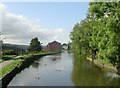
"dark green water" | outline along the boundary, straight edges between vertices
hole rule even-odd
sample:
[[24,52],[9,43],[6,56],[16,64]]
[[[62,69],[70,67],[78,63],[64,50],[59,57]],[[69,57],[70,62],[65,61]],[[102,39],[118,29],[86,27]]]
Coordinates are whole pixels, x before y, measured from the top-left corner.
[[92,64],[91,62],[83,60],[83,61],[78,60],[83,58],[85,57],[74,57],[72,53],[68,53],[67,51],[61,54],[47,56],[43,57],[36,61],[29,67],[25,69],[20,73],[16,75],[10,83],[9,86],[111,86],[115,85],[116,86],[120,86],[120,79],[117,74],[116,74],[109,72],[102,71],[101,69],[93,65]]

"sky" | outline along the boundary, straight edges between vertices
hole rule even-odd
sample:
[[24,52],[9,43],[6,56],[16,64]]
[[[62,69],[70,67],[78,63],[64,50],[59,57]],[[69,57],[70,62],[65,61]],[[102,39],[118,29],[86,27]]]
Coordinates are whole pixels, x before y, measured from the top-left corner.
[[[87,2],[2,2],[4,3],[0,3],[0,10],[3,12],[0,12],[0,15],[1,13],[2,17],[0,17],[1,23],[3,36],[4,40],[3,38],[4,43],[21,44],[27,45],[29,44],[31,39],[35,37],[38,37],[39,41],[45,45],[49,42],[51,42],[55,40],[62,43],[68,43],[70,40],[69,36],[72,29],[75,24],[80,22],[80,21],[86,17],[86,14],[89,7],[89,3]],[[2,7],[2,11],[1,9]]]

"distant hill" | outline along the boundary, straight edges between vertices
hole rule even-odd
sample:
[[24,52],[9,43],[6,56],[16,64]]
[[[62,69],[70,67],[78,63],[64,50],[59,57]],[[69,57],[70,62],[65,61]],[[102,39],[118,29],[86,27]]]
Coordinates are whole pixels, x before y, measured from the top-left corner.
[[5,50],[13,50],[19,54],[21,53],[22,50],[23,52],[27,50],[28,49],[28,45],[23,45],[11,44],[4,44],[6,43],[2,44],[2,48],[3,52]]

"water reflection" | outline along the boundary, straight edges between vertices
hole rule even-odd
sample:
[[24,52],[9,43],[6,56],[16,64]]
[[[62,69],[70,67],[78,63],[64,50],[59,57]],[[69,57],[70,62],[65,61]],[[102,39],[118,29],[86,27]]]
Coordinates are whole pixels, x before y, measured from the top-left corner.
[[119,85],[120,87],[120,78],[116,77],[113,78],[112,76],[116,76],[115,74],[111,73],[105,71],[105,72],[103,71],[99,68],[93,65],[93,64],[86,60],[85,62],[84,58],[86,58],[82,55],[83,56],[78,56],[78,55],[74,57],[72,53],[65,52],[60,55],[51,55],[43,57],[38,60],[35,61],[30,67],[23,70],[20,74],[16,75],[10,83],[9,86],[18,86],[22,85],[27,86],[114,86]]
[[73,68],[72,75],[72,79],[75,85],[78,86],[114,86],[119,85],[120,81],[119,82],[119,78],[114,78],[114,79],[111,77],[109,77],[103,74],[105,74],[108,72],[104,72],[99,68],[93,65],[93,64],[86,60],[82,60],[80,61],[79,59],[84,57],[75,57],[76,59],[75,58]]
[[[72,59],[71,55],[66,52],[65,52],[60,55],[51,55],[43,57],[38,60],[34,61],[36,62],[34,63],[29,67],[31,68],[27,68],[22,71],[21,74],[16,75],[10,83],[9,86],[20,86],[21,84],[25,86],[72,86],[73,84],[71,79],[72,67]],[[37,62],[39,63],[36,63]]]
[[59,56],[51,56],[50,55],[49,60],[54,61],[61,59],[61,57]]
[[31,66],[34,68],[38,68],[40,64],[39,62],[35,61]]

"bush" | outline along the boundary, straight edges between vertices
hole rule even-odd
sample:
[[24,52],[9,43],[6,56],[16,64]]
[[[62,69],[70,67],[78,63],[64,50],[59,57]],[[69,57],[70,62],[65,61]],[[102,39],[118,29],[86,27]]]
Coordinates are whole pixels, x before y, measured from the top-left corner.
[[3,55],[17,55],[17,53],[13,50],[5,50],[4,52],[3,50]]

